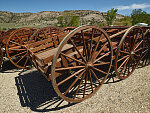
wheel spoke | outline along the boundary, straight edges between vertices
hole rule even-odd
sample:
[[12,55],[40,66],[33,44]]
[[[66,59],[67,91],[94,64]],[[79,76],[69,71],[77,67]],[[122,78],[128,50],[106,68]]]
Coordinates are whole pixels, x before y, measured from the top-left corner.
[[126,74],[127,68],[127,64],[125,67],[124,76]]
[[94,64],[94,66],[98,66],[103,65],[110,64],[110,62],[103,62],[105,63],[100,63]]
[[49,26],[48,31],[48,32],[51,36],[51,28]]
[[[138,35],[139,34],[134,32],[134,35],[135,33],[133,40],[134,38],[133,42],[133,46],[134,46]],[[134,29],[134,31],[135,31],[135,30]]]
[[16,64],[18,64],[27,54],[27,53],[21,58],[20,59]]
[[27,49],[20,49],[12,48],[8,48],[9,51],[19,51],[17,50],[21,51],[25,51]]
[[132,47],[131,46],[131,37],[129,32],[129,44],[130,48],[129,47],[130,52]]
[[85,77],[86,73],[85,72],[81,80],[75,93],[73,98],[75,99],[76,96],[78,92],[83,81]]
[[92,92],[94,91],[93,88],[93,86],[91,74],[90,69],[89,71],[89,75],[90,81]]
[[133,50],[135,51],[140,45],[143,41],[142,39],[142,41],[137,44],[137,45]]
[[95,29],[93,28],[92,29],[91,41],[90,46],[89,56],[89,60],[91,60],[91,59],[92,55],[91,57],[92,53],[92,46],[94,34]]
[[86,76],[84,86],[83,99],[85,96],[86,86],[88,78],[88,73],[86,73]]
[[127,60],[127,63],[130,57],[127,57],[124,61],[119,67],[118,69],[120,69]]
[[140,48],[134,51],[135,53],[143,49],[144,48]]
[[102,36],[102,34],[99,38],[95,48],[94,47],[93,55],[91,59],[91,61],[94,61],[92,59],[94,59],[94,56],[98,46],[100,42],[100,37]]
[[82,72],[81,73],[70,86],[66,91],[64,94],[65,96],[68,92],[78,80],[85,72],[85,70]]
[[69,56],[63,53],[59,53],[62,55],[71,59],[84,65],[87,65],[85,63],[81,61]]
[[135,58],[133,57],[130,58],[137,64],[137,62]]
[[128,52],[119,50],[119,52],[127,54],[131,54]]
[[67,70],[80,68],[84,68],[86,66],[74,66],[76,67],[72,67],[60,68],[54,70],[56,71],[60,71]]
[[148,52],[149,50],[149,48],[145,48],[145,49],[142,54],[144,54]]
[[8,50],[15,51],[25,51],[27,49],[17,49],[13,48],[15,49],[10,49]]
[[16,42],[10,40],[9,42],[14,43],[14,44],[22,46],[22,45]]
[[80,52],[77,48],[73,41],[70,39],[69,39],[76,50],[81,57],[85,63],[87,63],[84,58]]
[[19,53],[12,56],[10,57],[12,58],[16,56],[20,55],[27,52],[28,51],[24,51],[24,52]]
[[17,37],[18,37],[20,43],[22,46],[22,40],[20,40],[20,38],[17,34],[13,34]]
[[34,32],[35,31],[30,30],[29,38],[28,36],[27,38],[27,42],[29,42],[30,38]]
[[133,61],[131,59],[132,71],[133,71],[134,66],[133,65]]
[[[23,46],[16,46],[8,48],[10,50],[21,50],[19,49],[23,50],[22,49],[21,47],[26,45],[21,45]],[[26,50],[25,48],[24,50]]]
[[150,63],[150,57],[149,59],[147,58],[146,57],[145,66],[148,62],[148,66]]
[[118,62],[124,59],[130,55],[127,55],[118,60],[116,61]]
[[27,58],[23,67],[25,67],[29,58],[27,56]]
[[[22,31],[23,35],[26,36],[27,41],[28,43],[28,38],[24,32],[22,29]],[[30,36],[29,35],[29,37],[30,37]]]
[[83,47],[85,50],[86,61],[87,59],[88,61],[88,57],[87,50],[85,40],[83,30],[81,31],[82,35],[83,43]]
[[101,86],[102,83],[100,81],[97,76],[91,68],[90,70],[93,74],[96,79],[99,83]]
[[125,66],[124,64],[122,71],[118,74],[121,75],[128,62],[129,61],[125,62]]
[[36,34],[35,37],[35,41],[38,41],[36,40],[40,41],[42,39],[39,38],[39,34]]
[[94,61],[94,63],[95,63],[104,57],[109,55],[110,53],[110,51],[108,52],[99,58]]
[[129,60],[128,69],[128,75],[130,73],[130,69],[131,59]]
[[[44,29],[40,31],[44,34],[45,39],[44,37],[45,40],[47,38],[47,36],[44,31]],[[42,39],[43,39],[43,38],[42,37]]]
[[142,60],[147,54],[149,50],[148,49],[144,51],[143,54],[144,54],[141,59]]
[[139,57],[141,56],[135,53],[136,56]]
[[125,46],[128,50],[130,53],[130,49],[127,45],[125,41],[124,42]]
[[94,69],[102,73],[107,75],[108,73],[105,72],[101,70],[94,67],[91,67]]
[[80,69],[80,70],[76,72],[62,81],[57,84],[57,86],[61,85],[63,83],[76,75],[86,69]]
[[94,58],[92,59],[95,60],[96,58],[104,48],[108,43],[107,41],[95,56],[93,53]]

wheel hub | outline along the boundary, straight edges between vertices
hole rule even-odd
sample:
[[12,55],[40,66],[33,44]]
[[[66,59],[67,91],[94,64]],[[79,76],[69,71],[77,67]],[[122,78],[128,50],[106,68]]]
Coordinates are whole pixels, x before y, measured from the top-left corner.
[[131,55],[134,55],[136,53],[133,51],[131,51]]
[[85,67],[87,68],[85,69],[91,68],[89,67],[93,67],[93,64],[90,62],[88,62]]

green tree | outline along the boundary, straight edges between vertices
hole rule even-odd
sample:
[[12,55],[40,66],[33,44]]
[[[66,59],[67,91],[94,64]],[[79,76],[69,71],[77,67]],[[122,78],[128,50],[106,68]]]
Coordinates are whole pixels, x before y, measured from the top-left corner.
[[3,28],[2,30],[5,31],[8,29],[4,27]]
[[63,16],[59,16],[57,19],[58,21],[59,26],[60,24],[60,27],[63,27]]
[[116,9],[112,8],[112,9],[107,11],[107,15],[105,17],[106,21],[108,26],[112,25],[115,20],[117,13],[118,9]]
[[58,22],[58,25],[61,27],[74,26],[75,27],[79,26],[79,18],[77,16],[70,12],[64,12],[62,16],[60,16],[57,18]]
[[70,22],[69,21],[68,26],[78,27],[79,25],[79,20],[77,16],[72,16],[72,18]]
[[137,24],[138,23],[145,23],[149,24],[150,22],[150,14],[149,14],[144,11],[141,10],[143,9],[134,9],[131,14],[132,24],[133,25]]

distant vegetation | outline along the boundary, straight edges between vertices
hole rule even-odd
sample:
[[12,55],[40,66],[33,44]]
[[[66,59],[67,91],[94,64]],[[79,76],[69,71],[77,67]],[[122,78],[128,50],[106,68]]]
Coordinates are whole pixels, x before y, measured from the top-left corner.
[[144,11],[141,10],[143,9],[136,9],[132,11],[131,15],[131,19],[132,25],[136,24],[137,23],[142,23],[140,22],[150,24],[150,14],[149,14]]
[[76,27],[82,25],[89,25],[102,26],[106,25],[123,26],[129,26],[133,25],[137,23],[146,23],[150,24],[150,14],[140,9],[136,9],[132,11],[132,12],[129,16],[125,16],[118,14],[117,13],[118,10],[113,8],[112,9],[107,11],[108,12],[103,12],[87,10],[75,10],[59,12],[55,11],[44,11],[36,13],[14,13],[6,11],[0,11],[0,30],[7,30],[12,28],[29,27],[35,27],[37,28],[49,26],[54,26],[63,27],[72,26]]
[[106,21],[108,26],[113,25],[114,21],[115,21],[118,9],[116,9],[112,8],[112,9],[107,11],[107,15],[105,17]]
[[120,20],[123,25],[125,26],[129,26],[134,25],[138,23],[145,23],[150,24],[150,14],[146,13],[148,12],[142,11],[142,9],[135,9],[133,10],[132,11],[132,12],[130,16],[126,16],[122,19]]
[[[102,26],[106,24],[106,21],[104,17],[107,14],[102,12],[97,11],[85,10],[71,10],[69,11],[58,12],[56,11],[44,11],[36,13],[16,13],[5,11],[0,11],[0,25],[1,29],[6,30],[13,28],[28,27],[37,27],[37,28],[49,26],[57,26],[61,27],[70,26],[74,26],[76,27],[82,25],[91,25]],[[118,19],[116,20],[120,20],[120,16],[122,18],[125,16],[117,14],[116,18]]]
[[74,14],[70,12],[64,12],[63,15],[58,17],[57,20],[59,22],[54,25],[56,26],[63,27],[72,26],[76,27],[79,26],[79,17],[78,17]]
[[131,26],[132,24],[132,20],[130,16],[125,16],[124,18],[120,20],[120,21],[123,27],[124,26]]

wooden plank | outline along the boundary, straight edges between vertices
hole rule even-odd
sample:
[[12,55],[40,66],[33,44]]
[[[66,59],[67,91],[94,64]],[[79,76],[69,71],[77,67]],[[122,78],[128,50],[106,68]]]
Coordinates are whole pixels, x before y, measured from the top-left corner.
[[49,81],[51,80],[51,76],[49,74],[48,77],[45,73],[44,69],[39,66],[38,67],[39,71],[42,73],[45,78]]
[[110,33],[111,33],[119,30],[120,29],[112,29],[105,32]]
[[[81,55],[77,55],[77,51],[74,51],[73,48],[75,48],[71,45],[70,44],[66,44],[62,49],[62,51],[66,54],[70,56],[72,56],[76,55],[77,58],[81,57],[79,56]],[[50,63],[53,58],[54,53],[53,55],[52,53],[51,56],[47,56],[46,58],[42,59],[45,64],[49,63],[49,61]],[[82,53],[83,50],[80,48],[84,48],[81,46],[76,47],[81,50],[78,50]],[[55,54],[56,50],[54,50],[54,52]],[[70,59],[67,60],[70,61]]]
[[47,42],[49,42],[53,40],[51,38],[47,38],[49,39],[45,39],[37,42],[32,43],[27,46],[30,48],[28,49],[33,48]]
[[115,34],[110,36],[110,38],[113,38],[121,34],[126,32],[128,29],[124,29],[126,30],[123,30]]
[[[65,35],[66,37],[66,34],[59,34],[61,35],[50,36],[49,38],[36,42],[32,42],[34,43],[29,44],[28,48],[29,47],[30,50],[30,47],[33,48],[40,45],[41,44],[48,42],[54,41],[53,40],[53,39],[57,40],[58,39],[60,41],[62,40]],[[58,45],[58,42],[57,43]],[[61,42],[59,42],[59,43],[60,43]]]
[[38,46],[33,48],[30,48],[29,51],[33,52],[33,53],[44,50],[53,46],[55,45],[51,42],[52,43],[46,43],[48,44]]
[[[38,58],[40,60],[42,60],[40,61],[46,63],[46,64],[52,60],[53,56],[57,49],[58,48],[53,48],[55,49],[51,49],[40,53],[36,53],[35,55],[37,59]],[[70,44],[66,44],[63,48],[62,51],[68,49],[72,47]]]

